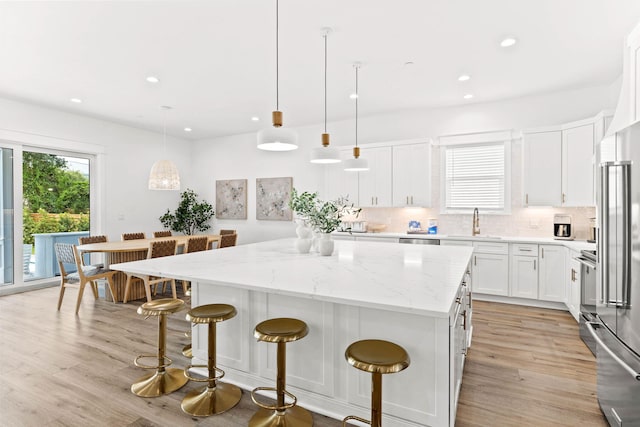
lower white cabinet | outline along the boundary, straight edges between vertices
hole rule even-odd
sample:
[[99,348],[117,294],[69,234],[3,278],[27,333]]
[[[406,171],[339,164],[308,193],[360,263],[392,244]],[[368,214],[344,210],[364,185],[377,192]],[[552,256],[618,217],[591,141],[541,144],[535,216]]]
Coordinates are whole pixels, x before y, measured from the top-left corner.
[[580,306],[581,300],[581,287],[580,283],[581,263],[574,258],[580,255],[578,252],[570,251],[567,257],[567,267],[565,276],[567,293],[567,302],[566,304],[570,312],[575,319],[579,321]]
[[565,265],[566,247],[555,245],[539,245],[539,299],[545,301],[566,302],[566,283],[565,279],[566,275]]
[[517,255],[513,255],[511,259],[511,274],[510,291],[509,295],[515,297],[534,299],[538,299],[538,257]]
[[504,243],[477,241],[473,243],[474,251],[472,263],[473,285],[473,292],[494,295],[509,296],[509,267],[508,244]]

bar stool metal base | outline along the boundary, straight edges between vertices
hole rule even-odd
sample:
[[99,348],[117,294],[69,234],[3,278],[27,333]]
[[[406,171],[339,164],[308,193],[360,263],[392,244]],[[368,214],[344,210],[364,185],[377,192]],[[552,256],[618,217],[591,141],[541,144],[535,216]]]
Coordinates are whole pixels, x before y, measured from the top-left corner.
[[298,405],[281,412],[274,410],[270,410],[261,408],[253,415],[248,424],[249,427],[304,427],[313,425],[312,415],[305,409],[299,406]]
[[182,350],[183,357],[184,356],[188,358],[193,358],[192,344],[189,344],[185,346],[184,346]]
[[218,382],[215,388],[206,387],[194,390],[188,393],[183,400],[181,406],[184,412],[194,416],[207,416],[222,413],[234,407],[241,400],[242,391],[237,386],[222,382]]
[[188,382],[188,378],[186,378],[182,369],[174,368],[167,368],[163,371],[157,371],[142,377],[135,382],[131,387],[131,391],[138,396],[143,397],[156,397],[173,392],[181,388]]

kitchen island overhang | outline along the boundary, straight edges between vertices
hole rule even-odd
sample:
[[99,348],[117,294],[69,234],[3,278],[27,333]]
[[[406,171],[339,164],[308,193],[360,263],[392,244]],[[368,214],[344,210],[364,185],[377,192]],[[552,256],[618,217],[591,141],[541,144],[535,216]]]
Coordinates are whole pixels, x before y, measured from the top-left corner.
[[[344,350],[353,341],[368,338],[387,339],[403,346],[411,355],[412,365],[401,373],[384,377],[383,391],[385,422],[388,426],[453,425],[463,358],[455,357],[469,343],[471,306],[467,298],[469,287],[468,267],[473,249],[466,247],[424,246],[338,241],[333,256],[296,253],[293,239],[283,239],[210,251],[118,264],[110,267],[127,272],[170,277],[192,281],[192,306],[213,303],[227,303],[236,306],[239,315],[219,328],[218,362],[227,373],[226,379],[247,389],[272,385],[275,377],[275,355],[270,347],[253,340],[253,327],[261,320],[276,317],[294,317],[306,321],[311,331],[306,338],[289,346],[287,383],[292,392],[298,396],[299,404],[317,412],[339,418],[351,413],[368,418],[370,377],[348,366],[344,359]],[[193,346],[196,359],[206,359],[206,332],[194,329]]]

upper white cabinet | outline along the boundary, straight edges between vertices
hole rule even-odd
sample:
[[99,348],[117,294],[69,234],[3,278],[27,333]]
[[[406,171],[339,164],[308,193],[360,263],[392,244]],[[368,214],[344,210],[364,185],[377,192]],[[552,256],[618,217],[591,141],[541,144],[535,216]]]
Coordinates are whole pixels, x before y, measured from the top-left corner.
[[562,132],[558,131],[524,133],[524,206],[560,206],[562,194],[562,149]]
[[563,160],[562,181],[563,194],[562,197],[562,206],[595,206],[593,182],[594,183],[594,124],[583,125],[563,130],[562,133],[562,156]]
[[392,147],[393,183],[393,207],[399,207],[412,206],[427,207],[431,206],[431,182],[430,178],[431,168],[431,148],[429,143],[422,143],[420,144],[399,145]]
[[391,206],[392,196],[392,147],[376,147],[374,148],[361,148],[361,157],[366,158],[370,168],[368,171],[358,172],[359,178],[359,207],[387,207]]
[[581,122],[574,125],[566,125],[560,130],[553,130],[541,132],[524,132],[524,206],[563,206],[570,207],[595,205],[594,192],[594,122]]

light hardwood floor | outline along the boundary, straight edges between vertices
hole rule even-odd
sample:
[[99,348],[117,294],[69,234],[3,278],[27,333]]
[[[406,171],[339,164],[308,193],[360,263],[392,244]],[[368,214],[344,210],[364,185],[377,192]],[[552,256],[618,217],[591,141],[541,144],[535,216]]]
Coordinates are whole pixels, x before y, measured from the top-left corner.
[[[239,406],[224,414],[213,417],[195,418],[185,415],[180,408],[180,400],[197,385],[189,384],[179,391],[158,398],[144,399],[130,394],[130,383],[144,373],[132,365],[135,354],[154,352],[157,335],[157,321],[152,318],[145,320],[135,312],[140,301],[117,305],[103,300],[95,301],[88,290],[78,316],[74,315],[75,290],[68,290],[61,311],[56,311],[58,287],[0,297],[0,426],[222,426],[245,426],[255,409],[246,391]],[[579,339],[576,323],[568,313],[476,301],[474,316],[474,339],[466,364],[456,426],[541,426],[545,425],[606,426],[595,401],[595,365],[593,357]],[[179,354],[186,340],[181,333],[189,326],[182,315],[170,316],[168,332],[168,351],[177,367],[184,366],[188,360]],[[319,427],[340,426],[341,422],[314,414],[315,425]]]

